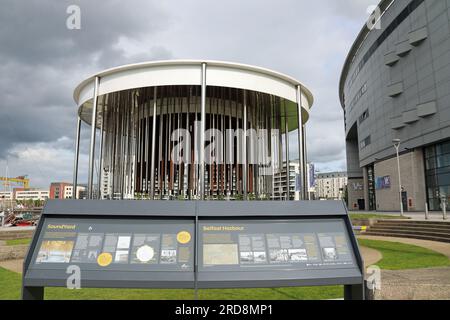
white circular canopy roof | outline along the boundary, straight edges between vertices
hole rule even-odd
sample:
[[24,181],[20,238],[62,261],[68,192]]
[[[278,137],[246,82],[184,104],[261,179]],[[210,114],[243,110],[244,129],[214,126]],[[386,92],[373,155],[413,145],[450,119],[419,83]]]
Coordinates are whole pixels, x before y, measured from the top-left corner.
[[169,60],[167,61],[154,61],[125,65],[105,70],[95,74],[80,83],[74,91],[74,100],[81,109],[85,108],[89,109],[92,104],[94,89],[95,78],[100,77],[99,96],[110,93],[119,91],[146,87],[176,85],[201,85],[201,67],[204,62],[207,66],[206,73],[206,86],[215,86],[236,88],[261,92],[281,97],[296,103],[297,87],[300,86],[302,95],[301,103],[306,121],[309,116],[309,110],[313,103],[313,95],[307,87],[297,80],[289,76],[268,69],[242,64],[218,61],[198,60]]

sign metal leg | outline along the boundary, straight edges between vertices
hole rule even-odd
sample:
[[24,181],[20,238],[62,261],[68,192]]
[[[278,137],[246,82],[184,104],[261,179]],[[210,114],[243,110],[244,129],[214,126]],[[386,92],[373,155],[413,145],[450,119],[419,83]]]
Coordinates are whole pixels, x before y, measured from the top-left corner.
[[344,300],[364,300],[364,285],[362,284],[358,284],[356,285],[345,285],[344,288]]
[[44,287],[28,287],[24,286],[22,289],[22,300],[44,300]]

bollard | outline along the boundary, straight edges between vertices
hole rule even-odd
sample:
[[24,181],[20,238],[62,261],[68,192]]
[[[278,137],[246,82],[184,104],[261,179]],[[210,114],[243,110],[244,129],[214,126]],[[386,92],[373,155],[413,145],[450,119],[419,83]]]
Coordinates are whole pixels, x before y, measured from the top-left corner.
[[369,284],[369,283],[366,279],[364,282],[365,283],[364,288],[365,286],[365,300],[375,300],[375,285],[373,282],[370,289]]
[[428,203],[425,203],[425,220],[429,220],[429,214],[428,207]]
[[447,220],[447,214],[446,205],[446,201],[444,201],[443,204],[443,220]]

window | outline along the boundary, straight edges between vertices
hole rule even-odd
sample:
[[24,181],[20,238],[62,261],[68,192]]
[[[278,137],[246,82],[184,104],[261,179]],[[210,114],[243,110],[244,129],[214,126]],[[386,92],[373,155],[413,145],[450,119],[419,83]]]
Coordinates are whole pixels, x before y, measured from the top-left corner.
[[376,210],[376,199],[375,176],[374,167],[375,166],[371,165],[367,167],[367,180],[368,186],[367,184],[368,192],[368,202],[369,210]]
[[423,0],[413,0],[393,21],[372,45],[364,55],[362,59],[358,64],[355,69],[351,77],[349,82],[349,86],[351,86],[355,80],[361,70],[370,58],[378,48],[395,30],[413,11],[417,9],[417,7],[425,1]]
[[366,120],[369,116],[369,111],[368,109],[364,111],[359,118],[359,122],[360,124]]
[[426,180],[429,209],[433,210],[441,210],[441,198],[446,196],[448,209],[450,209],[449,205],[450,187],[450,142],[445,142],[440,144],[435,145],[425,148],[424,153],[425,158]]
[[365,93],[367,90],[367,83],[364,83],[364,84],[356,94],[354,98],[352,100],[350,104],[350,110],[352,109]]
[[366,147],[371,144],[371,136],[366,137],[364,140],[363,139],[360,143],[360,149],[364,149]]

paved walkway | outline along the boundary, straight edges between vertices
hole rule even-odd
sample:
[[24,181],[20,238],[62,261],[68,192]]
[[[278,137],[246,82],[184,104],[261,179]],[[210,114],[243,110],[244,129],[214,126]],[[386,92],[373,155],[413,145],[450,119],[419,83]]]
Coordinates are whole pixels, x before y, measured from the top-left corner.
[[382,259],[382,256],[381,252],[375,249],[369,248],[368,247],[360,246],[361,255],[362,255],[364,262],[365,267],[367,268],[367,267],[375,264]]
[[[450,300],[450,267],[442,267],[438,268],[413,269],[409,270],[381,270],[381,291],[377,291],[375,299],[380,300]],[[357,238],[376,240],[398,242],[423,247],[443,254],[450,258],[450,244],[426,240],[393,237],[373,236],[361,236]],[[364,247],[361,247],[361,251],[364,252]],[[369,265],[366,261],[366,267]]]
[[435,251],[447,256],[450,260],[450,243],[439,242],[427,240],[414,239],[406,238],[394,237],[376,236],[362,235],[358,235],[357,238],[366,239],[386,241],[397,242],[413,245],[419,246]]
[[12,260],[0,261],[0,267],[18,273],[22,273],[23,267],[23,259],[19,259],[15,260]]
[[0,227],[0,230],[1,232],[6,231],[12,231],[10,232],[19,231],[26,231],[33,230],[37,227],[33,226],[20,226],[16,227]]
[[375,296],[376,300],[450,300],[450,268],[441,267],[443,268],[411,269],[413,270],[381,270],[381,290],[377,292]]

